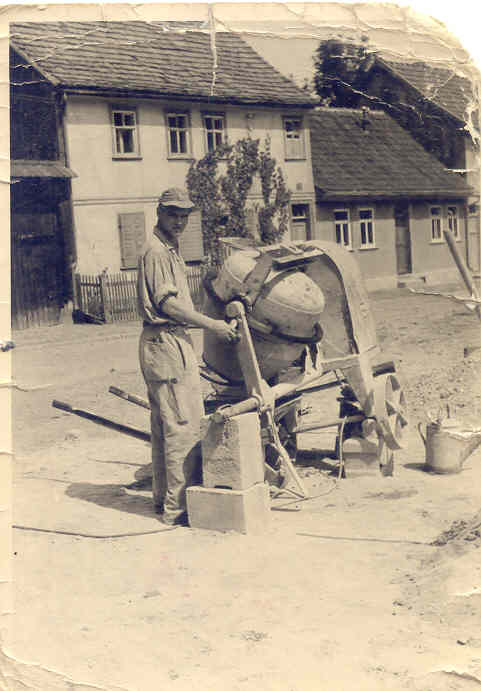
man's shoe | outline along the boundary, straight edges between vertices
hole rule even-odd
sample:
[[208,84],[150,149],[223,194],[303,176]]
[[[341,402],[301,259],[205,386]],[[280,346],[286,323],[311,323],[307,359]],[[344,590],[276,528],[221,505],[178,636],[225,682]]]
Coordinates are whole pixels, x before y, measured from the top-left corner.
[[164,505],[162,504],[155,504],[154,506],[154,510],[156,514],[163,514],[164,512]]
[[189,525],[188,519],[188,515],[186,511],[185,511],[180,514],[172,517],[164,514],[160,520],[166,525],[173,526],[183,526],[188,527]]
[[152,487],[152,475],[147,477],[143,478],[123,486],[127,489],[138,491],[149,491]]

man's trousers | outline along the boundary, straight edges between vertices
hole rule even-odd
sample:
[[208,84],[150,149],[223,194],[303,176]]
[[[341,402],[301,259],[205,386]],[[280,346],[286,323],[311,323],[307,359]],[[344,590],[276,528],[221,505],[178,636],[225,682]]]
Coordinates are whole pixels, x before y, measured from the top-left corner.
[[148,391],[148,396],[151,409],[152,462],[153,480],[153,499],[156,507],[164,506],[164,520],[171,523],[186,510],[186,487],[201,482],[200,419],[204,413],[198,365],[189,331],[181,327],[170,328],[151,326],[144,326],[139,345],[139,356],[141,369]]

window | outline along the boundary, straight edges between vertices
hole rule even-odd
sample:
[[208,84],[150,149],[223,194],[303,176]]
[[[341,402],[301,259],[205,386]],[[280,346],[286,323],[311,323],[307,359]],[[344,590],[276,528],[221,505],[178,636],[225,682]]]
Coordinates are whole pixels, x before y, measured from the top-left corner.
[[224,115],[210,114],[204,116],[205,147],[207,152],[212,152],[224,143],[225,135],[225,119]]
[[459,230],[458,225],[458,210],[456,206],[448,206],[447,211],[447,220],[448,228],[453,234],[456,239],[460,240]]
[[353,248],[352,245],[349,210],[347,209],[334,210],[335,236],[336,243],[337,243],[349,249]]
[[284,124],[285,150],[285,159],[301,159],[305,158],[303,122],[301,117],[284,117]]
[[291,230],[291,238],[293,241],[306,240],[310,239],[310,227],[309,204],[296,203],[291,206],[292,227]]
[[361,244],[361,249],[374,248],[375,246],[374,215],[373,209],[360,209],[359,212]]
[[471,203],[473,204],[469,204],[468,208],[468,212],[470,217],[479,215],[479,204],[475,203]]
[[112,109],[111,114],[112,119],[113,141],[113,152],[114,156],[123,157],[133,157],[139,155],[137,120],[136,110]]
[[431,242],[443,242],[442,227],[442,210],[440,206],[430,207],[431,223]]
[[187,113],[168,113],[167,117],[168,133],[168,138],[169,156],[185,156],[190,153],[189,138],[189,117]]

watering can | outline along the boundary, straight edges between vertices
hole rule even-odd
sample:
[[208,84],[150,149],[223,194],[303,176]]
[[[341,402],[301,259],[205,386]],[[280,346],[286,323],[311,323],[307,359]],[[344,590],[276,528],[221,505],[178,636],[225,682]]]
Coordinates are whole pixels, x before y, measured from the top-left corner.
[[452,474],[461,472],[463,463],[481,443],[481,428],[469,428],[454,418],[449,417],[449,407],[448,409],[448,417],[443,419],[440,415],[435,421],[432,417],[431,422],[426,425],[425,435],[422,431],[422,423],[418,423],[418,430],[424,444],[426,453],[424,469],[439,474]]

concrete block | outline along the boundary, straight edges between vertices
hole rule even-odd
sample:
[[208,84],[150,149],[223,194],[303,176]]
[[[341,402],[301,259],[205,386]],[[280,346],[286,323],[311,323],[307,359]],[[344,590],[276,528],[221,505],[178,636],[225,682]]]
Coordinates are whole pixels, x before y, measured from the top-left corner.
[[264,481],[264,457],[262,448],[259,418],[257,412],[252,412],[233,417],[221,423],[217,423],[207,417],[202,418],[201,426],[203,486],[209,488],[228,488],[234,490],[244,490],[257,483]]
[[267,529],[270,517],[270,498],[268,485],[263,482],[241,491],[222,489],[208,488],[197,486],[189,487],[186,494],[189,523],[191,527],[227,532],[232,531],[248,534],[261,534]]
[[366,475],[380,475],[380,464],[378,444],[363,438],[352,437],[344,441],[343,446],[343,451],[344,465],[346,478],[349,478]]

